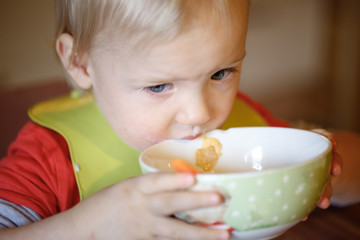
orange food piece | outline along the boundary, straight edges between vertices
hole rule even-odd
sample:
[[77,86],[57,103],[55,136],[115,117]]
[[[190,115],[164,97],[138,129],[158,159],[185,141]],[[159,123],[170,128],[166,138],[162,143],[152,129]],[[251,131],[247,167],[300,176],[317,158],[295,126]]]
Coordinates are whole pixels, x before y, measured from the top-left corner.
[[185,173],[190,173],[195,174],[199,173],[195,168],[184,160],[183,159],[175,158],[177,159],[173,159],[171,162],[172,167],[178,172]]

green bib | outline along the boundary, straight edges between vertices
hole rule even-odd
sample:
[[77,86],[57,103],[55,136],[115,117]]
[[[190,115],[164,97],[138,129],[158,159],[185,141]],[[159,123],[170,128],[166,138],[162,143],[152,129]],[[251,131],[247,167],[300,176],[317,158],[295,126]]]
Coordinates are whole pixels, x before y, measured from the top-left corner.
[[[66,96],[42,102],[29,109],[29,116],[33,121],[62,135],[67,141],[79,191],[82,200],[101,189],[115,183],[141,174],[138,159],[140,152],[133,149],[118,138],[102,115],[95,102],[93,97],[90,93],[89,95],[78,97]],[[265,120],[245,103],[239,100],[236,100],[233,110],[223,128],[251,126],[266,126]]]

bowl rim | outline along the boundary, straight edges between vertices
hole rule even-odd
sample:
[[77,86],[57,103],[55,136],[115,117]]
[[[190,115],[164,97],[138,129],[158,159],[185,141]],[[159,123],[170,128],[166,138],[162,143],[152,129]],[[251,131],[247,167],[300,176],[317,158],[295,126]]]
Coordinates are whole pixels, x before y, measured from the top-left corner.
[[220,132],[225,133],[230,130],[235,129],[274,129],[274,130],[278,129],[294,131],[300,131],[315,135],[320,137],[328,143],[326,150],[312,158],[302,162],[293,164],[286,166],[273,168],[269,168],[262,170],[257,170],[242,172],[213,173],[205,173],[201,172],[196,174],[198,178],[199,177],[203,179],[208,178],[225,178],[236,176],[237,178],[242,177],[248,177],[252,175],[259,175],[268,174],[272,172],[285,171],[311,164],[317,160],[321,159],[330,153],[330,155],[333,148],[332,144],[330,140],[324,136],[318,133],[307,130],[302,129],[281,127],[261,126],[255,127],[240,127],[230,128],[225,130],[219,129],[215,129],[207,132],[201,135],[197,138],[192,140],[182,139],[168,139],[154,145],[146,149],[141,153],[139,157],[139,161],[141,168],[144,166],[149,169],[153,172],[166,172],[154,167],[144,163],[143,157],[148,151],[159,146],[160,144],[164,144],[171,141],[178,142],[185,141],[183,142],[188,142],[196,140],[213,133],[214,132]]

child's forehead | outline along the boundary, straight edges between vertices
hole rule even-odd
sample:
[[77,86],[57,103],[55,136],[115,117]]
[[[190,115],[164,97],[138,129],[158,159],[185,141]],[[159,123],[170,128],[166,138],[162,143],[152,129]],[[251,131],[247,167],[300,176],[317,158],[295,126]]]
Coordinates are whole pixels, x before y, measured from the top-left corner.
[[[108,44],[107,47],[114,48],[113,44],[117,44],[121,46],[127,46],[128,52],[134,51],[149,50],[155,45],[166,43],[179,37],[180,36],[192,31],[195,28],[201,29],[201,31],[211,32],[215,37],[218,31],[219,32],[225,33],[232,37],[238,33],[246,34],[248,15],[248,7],[247,0],[222,1],[222,7],[216,6],[215,1],[210,1],[186,1],[188,6],[184,8],[181,21],[169,23],[170,29],[159,27],[157,30],[156,26],[153,28],[144,27],[146,28],[137,27],[139,28],[134,30],[128,29],[131,34],[126,34],[120,26],[113,23],[106,33],[111,33],[109,37],[105,36],[102,38],[112,39],[111,44]],[[137,17],[141,18],[141,14]],[[208,3],[212,2],[212,5]]]
[[207,25],[199,23],[184,31],[171,40],[153,44],[150,48],[139,48],[135,50],[128,48],[128,54],[123,54],[124,45],[118,44],[109,53],[102,56],[101,62],[106,62],[110,57],[111,61],[114,66],[115,71],[122,71],[121,74],[132,74],[129,77],[133,83],[135,79],[142,80],[155,79],[157,80],[162,79],[166,80],[173,79],[187,79],[202,78],[205,76],[211,75],[215,72],[223,68],[231,68],[239,65],[245,54],[245,40],[246,32],[243,28],[236,31],[228,31],[227,27],[220,24],[213,24]]

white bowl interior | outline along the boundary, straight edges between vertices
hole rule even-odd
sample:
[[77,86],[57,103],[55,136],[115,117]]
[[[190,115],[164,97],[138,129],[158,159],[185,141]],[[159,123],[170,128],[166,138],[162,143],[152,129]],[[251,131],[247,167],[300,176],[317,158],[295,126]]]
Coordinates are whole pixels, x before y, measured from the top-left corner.
[[[233,128],[226,131],[220,130],[215,130],[207,133],[206,136],[218,138],[222,145],[222,153],[214,169],[215,173],[245,172],[265,170],[290,166],[310,161],[320,155],[330,150],[331,146],[330,142],[324,137],[318,134],[308,131],[289,128],[261,127],[248,127],[246,128]],[[194,140],[167,140],[150,148],[143,153],[140,158],[140,163],[142,167],[146,172],[161,171],[173,171],[169,163],[174,158],[182,158],[195,166],[195,151],[201,147],[203,139],[204,138],[200,137]]]

